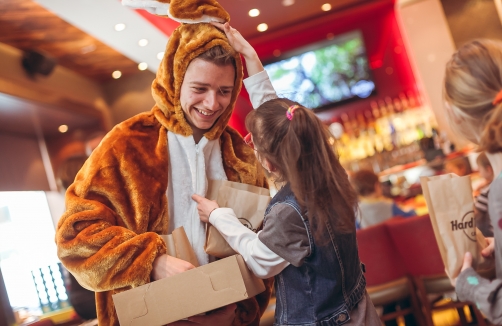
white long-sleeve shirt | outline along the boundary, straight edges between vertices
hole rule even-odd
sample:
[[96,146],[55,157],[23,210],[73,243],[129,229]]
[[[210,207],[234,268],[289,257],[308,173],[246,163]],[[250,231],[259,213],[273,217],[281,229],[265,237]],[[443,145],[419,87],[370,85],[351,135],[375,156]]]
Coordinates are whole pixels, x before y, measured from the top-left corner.
[[229,208],[220,208],[213,211],[210,216],[210,222],[218,230],[233,249],[242,255],[248,267],[257,277],[266,278],[279,274],[288,265],[301,266],[306,257],[310,255],[312,248],[305,224],[299,212],[292,206],[286,203],[278,203],[273,206],[266,216],[267,221],[262,231],[255,234],[240,223],[233,210]]
[[257,277],[264,278],[268,278],[276,275],[290,264],[275,253],[259,240],[258,235],[241,224],[231,208],[220,208],[211,212],[210,223],[215,226],[232,248],[237,252],[242,255],[248,267]]

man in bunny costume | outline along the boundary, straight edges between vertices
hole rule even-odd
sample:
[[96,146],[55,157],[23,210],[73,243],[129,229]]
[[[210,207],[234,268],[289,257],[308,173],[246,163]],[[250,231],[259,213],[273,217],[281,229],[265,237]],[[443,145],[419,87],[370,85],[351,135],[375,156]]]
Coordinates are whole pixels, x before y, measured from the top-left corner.
[[[66,193],[66,211],[58,223],[56,238],[59,259],[84,287],[96,292],[97,309],[99,325],[119,325],[111,295],[194,268],[191,264],[167,255],[165,243],[159,235],[168,233],[183,225],[201,266],[215,259],[204,252],[205,226],[199,220],[196,205],[190,198],[193,193],[205,196],[208,179],[222,179],[264,187],[268,186],[263,171],[251,148],[245,144],[240,134],[227,125],[241,87],[243,73],[240,55],[233,50],[223,32],[207,22],[214,21],[224,22],[229,20],[229,14],[214,0],[161,0],[157,1],[123,0],[127,5],[145,9],[158,15],[173,17],[182,23],[171,35],[162,61],[152,86],[152,93],[156,104],[150,112],[142,113],[119,124],[110,131],[89,158]],[[194,317],[191,321],[204,325],[258,325],[260,317],[267,306],[272,286],[271,281],[265,280],[266,292],[208,315]]]

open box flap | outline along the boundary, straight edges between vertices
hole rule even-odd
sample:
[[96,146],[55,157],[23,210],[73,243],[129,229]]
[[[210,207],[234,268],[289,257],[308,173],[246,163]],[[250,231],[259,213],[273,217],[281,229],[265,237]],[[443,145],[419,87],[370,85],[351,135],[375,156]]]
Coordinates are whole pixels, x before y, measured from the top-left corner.
[[160,280],[114,295],[113,298],[121,325],[135,326],[146,325],[162,325],[214,309],[249,298],[265,290],[263,282],[252,275],[245,265],[242,257],[235,255],[171,277]]

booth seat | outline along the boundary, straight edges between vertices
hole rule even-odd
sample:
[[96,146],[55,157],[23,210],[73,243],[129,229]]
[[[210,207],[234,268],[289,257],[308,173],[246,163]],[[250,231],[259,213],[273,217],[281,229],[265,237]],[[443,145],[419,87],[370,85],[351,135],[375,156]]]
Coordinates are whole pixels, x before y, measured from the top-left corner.
[[424,318],[425,325],[429,326],[433,326],[432,312],[436,310],[455,309],[458,311],[460,319],[462,325],[468,325],[464,310],[465,305],[469,307],[473,320],[476,324],[481,326],[486,325],[484,318],[476,306],[469,302],[453,301],[437,303],[443,299],[445,294],[454,292],[454,289],[445,273],[445,269],[437,244],[430,219],[428,215],[409,218],[393,218],[382,224],[387,230],[400,263],[395,263],[400,265],[399,270],[404,268],[406,275],[412,279]]
[[375,307],[380,307],[396,304],[400,301],[407,299],[411,302],[411,307],[398,310],[388,313],[384,313],[381,317],[382,321],[394,320],[401,316],[405,316],[412,313],[419,325],[424,325],[412,279],[408,276],[407,271],[393,241],[389,234],[386,224],[382,223],[374,226],[363,229],[357,232],[357,237],[360,260],[364,263],[366,272],[365,275],[367,283],[367,290],[372,301]]

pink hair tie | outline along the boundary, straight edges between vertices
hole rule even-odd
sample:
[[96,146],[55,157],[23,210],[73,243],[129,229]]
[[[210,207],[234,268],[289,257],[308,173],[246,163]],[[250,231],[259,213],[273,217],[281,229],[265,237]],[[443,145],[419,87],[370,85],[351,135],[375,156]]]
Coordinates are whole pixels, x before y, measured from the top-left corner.
[[289,107],[286,113],[287,118],[291,121],[293,117],[295,110],[299,108],[299,106],[297,105],[293,105]]
[[493,101],[492,103],[494,106],[497,105],[502,102],[502,89],[496,96]]

